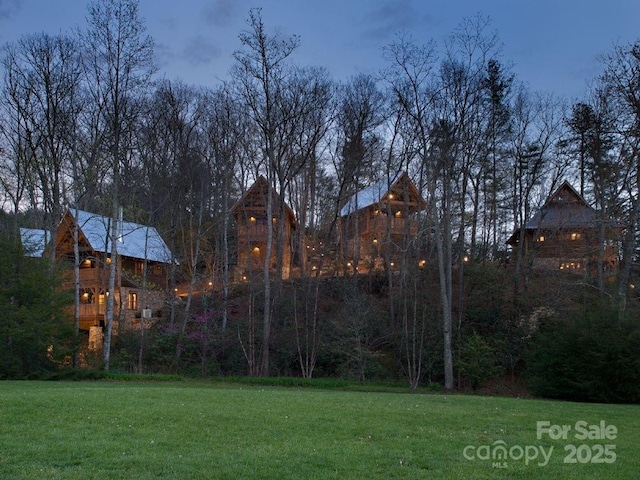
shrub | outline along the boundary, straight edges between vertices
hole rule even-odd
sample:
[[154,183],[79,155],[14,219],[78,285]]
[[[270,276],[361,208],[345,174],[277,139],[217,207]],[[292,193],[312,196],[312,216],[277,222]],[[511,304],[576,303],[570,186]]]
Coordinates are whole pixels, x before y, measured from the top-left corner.
[[504,369],[498,364],[495,349],[482,337],[474,333],[474,334],[465,340],[463,344],[459,364],[460,373],[466,380],[475,392],[485,382],[502,374]]
[[543,397],[592,402],[633,403],[640,401],[640,328],[636,321],[628,320],[619,320],[617,312],[613,309],[601,308],[585,308],[585,310],[566,320],[555,318],[543,324],[535,338],[527,360],[527,374],[532,392]]
[[47,259],[24,257],[18,245],[11,238],[1,237],[0,242],[0,307],[2,311],[2,319],[0,323],[0,378],[43,378],[56,370],[67,362],[73,349],[73,337],[72,322],[65,310],[70,298],[57,288],[60,278]]

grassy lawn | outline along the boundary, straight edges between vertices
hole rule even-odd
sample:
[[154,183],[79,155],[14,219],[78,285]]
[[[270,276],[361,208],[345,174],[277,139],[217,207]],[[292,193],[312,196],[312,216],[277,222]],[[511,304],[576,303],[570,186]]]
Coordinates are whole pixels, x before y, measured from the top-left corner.
[[[475,479],[489,478],[626,479],[637,478],[640,471],[640,410],[638,406],[604,405],[441,394],[433,395],[227,385],[191,382],[160,383],[146,382],[5,382],[0,382],[0,479],[137,479],[160,478],[183,479],[303,479],[438,478]],[[581,421],[597,426],[602,421],[618,430],[615,439],[576,439],[575,423]],[[566,439],[537,438],[536,424],[547,420],[552,425],[570,425]],[[484,459],[499,444],[511,452],[505,460]],[[548,455],[548,465],[539,465],[545,461],[539,447]],[[592,436],[600,435],[600,429],[593,426]]]

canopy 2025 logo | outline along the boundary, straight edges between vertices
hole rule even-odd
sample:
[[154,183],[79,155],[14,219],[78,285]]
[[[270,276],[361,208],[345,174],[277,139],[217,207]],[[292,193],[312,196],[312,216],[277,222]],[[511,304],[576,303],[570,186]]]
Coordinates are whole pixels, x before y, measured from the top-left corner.
[[[572,442],[560,445],[557,451],[563,452],[563,463],[569,464],[606,463],[614,463],[617,458],[615,450],[616,446],[612,443],[605,443],[615,440],[618,434],[617,426],[608,424],[603,420],[596,424],[590,424],[586,421],[580,420],[572,424],[552,424],[548,421],[537,421],[536,426],[536,440],[568,441]],[[522,462],[526,465],[532,464],[541,467],[549,464],[557,445],[546,446],[540,444],[518,445],[509,446],[504,440],[496,440],[493,444],[479,445],[467,445],[463,450],[463,457],[470,461],[490,461],[493,468],[507,468],[510,461]]]

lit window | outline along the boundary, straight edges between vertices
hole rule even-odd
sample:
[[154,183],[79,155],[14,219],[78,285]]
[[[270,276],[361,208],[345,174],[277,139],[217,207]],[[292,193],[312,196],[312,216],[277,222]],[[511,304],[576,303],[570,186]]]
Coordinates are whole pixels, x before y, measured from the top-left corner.
[[402,212],[400,211],[396,211],[395,213],[395,217],[400,218],[402,216]]
[[559,266],[560,271],[561,270],[581,270],[583,265],[579,262],[574,262],[576,261],[572,262],[561,262]]
[[251,223],[255,223],[256,222],[256,218],[253,216],[252,215],[249,219]]
[[141,276],[143,275],[144,267],[144,262],[140,261],[136,261],[135,264],[135,273],[137,276]]
[[252,249],[252,253],[256,256],[258,256],[260,253],[260,248],[256,246]]
[[132,310],[137,310],[138,308],[138,296],[137,292],[130,292],[129,295],[129,309]]
[[581,234],[576,232],[572,232],[574,233],[571,233],[570,237],[572,241],[579,240],[581,238]]
[[94,301],[93,291],[91,289],[87,288],[82,290],[80,296],[80,300],[82,303],[89,304],[93,303]]
[[544,242],[545,240],[545,239],[544,235],[540,235],[537,239],[538,242]]

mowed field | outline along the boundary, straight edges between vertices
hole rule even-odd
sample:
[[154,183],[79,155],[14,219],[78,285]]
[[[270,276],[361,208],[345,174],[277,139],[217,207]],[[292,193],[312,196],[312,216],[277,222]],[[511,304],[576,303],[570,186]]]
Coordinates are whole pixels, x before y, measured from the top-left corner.
[[373,479],[412,478],[481,479],[485,478],[604,479],[640,479],[640,407],[633,405],[585,404],[539,400],[440,394],[371,392],[310,388],[288,388],[196,382],[0,382],[0,479]]

